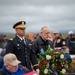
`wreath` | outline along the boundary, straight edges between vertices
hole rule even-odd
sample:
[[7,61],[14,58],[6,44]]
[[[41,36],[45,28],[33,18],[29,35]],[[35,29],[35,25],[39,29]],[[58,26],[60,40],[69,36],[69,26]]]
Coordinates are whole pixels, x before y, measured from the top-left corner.
[[48,48],[45,52],[42,48],[41,50],[42,51],[38,54],[39,58],[37,58],[39,64],[40,74],[41,75],[64,75],[66,72],[67,67],[68,69],[68,63],[62,51],[61,53],[60,50],[56,49],[57,50],[53,50],[49,45]]

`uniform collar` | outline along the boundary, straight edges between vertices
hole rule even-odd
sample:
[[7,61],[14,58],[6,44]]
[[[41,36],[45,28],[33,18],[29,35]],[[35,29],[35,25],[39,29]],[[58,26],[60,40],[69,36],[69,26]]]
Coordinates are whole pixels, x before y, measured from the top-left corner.
[[23,37],[22,39],[21,37],[17,35],[18,38],[22,40],[25,38]]

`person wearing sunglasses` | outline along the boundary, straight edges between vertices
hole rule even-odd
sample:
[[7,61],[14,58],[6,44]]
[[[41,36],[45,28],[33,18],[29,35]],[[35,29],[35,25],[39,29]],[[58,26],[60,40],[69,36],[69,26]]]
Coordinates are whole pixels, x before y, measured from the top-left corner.
[[15,30],[16,34],[15,38],[12,39],[14,40],[9,40],[7,43],[6,50],[6,54],[9,53],[14,53],[17,57],[20,62],[21,60],[21,65],[23,69],[27,69],[32,70],[32,66],[33,64],[33,68],[39,73],[38,64],[35,52],[32,48],[32,44],[30,40],[26,38],[25,39],[26,29],[26,22],[24,21],[19,21],[21,22],[17,22],[13,27]]

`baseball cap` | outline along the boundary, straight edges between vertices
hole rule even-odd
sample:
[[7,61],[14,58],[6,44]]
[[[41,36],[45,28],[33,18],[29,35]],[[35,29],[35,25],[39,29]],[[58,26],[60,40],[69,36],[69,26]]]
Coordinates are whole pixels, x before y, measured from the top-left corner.
[[69,34],[74,34],[74,32],[73,31],[69,31],[68,34],[71,35]]
[[17,58],[15,54],[11,53],[9,53],[5,55],[4,58],[4,65],[11,64],[9,65],[15,66],[19,64],[20,63],[21,63]]
[[55,31],[53,32],[54,34],[58,33],[59,35],[59,31]]

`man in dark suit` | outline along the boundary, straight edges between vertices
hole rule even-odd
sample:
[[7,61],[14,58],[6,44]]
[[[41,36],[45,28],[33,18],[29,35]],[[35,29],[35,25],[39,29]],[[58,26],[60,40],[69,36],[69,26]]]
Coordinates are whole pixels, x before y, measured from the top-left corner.
[[22,63],[21,64],[23,68],[27,67],[28,69],[32,70],[32,67],[31,67],[33,64],[34,69],[38,71],[39,71],[38,66],[38,65],[35,52],[32,48],[32,46],[31,41],[26,38],[24,38],[25,35],[26,23],[25,21],[21,21],[17,23],[12,27],[15,29],[16,33],[16,35],[14,39],[13,40],[9,40],[6,47],[6,53],[13,53],[17,56],[18,60],[20,60]]

